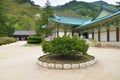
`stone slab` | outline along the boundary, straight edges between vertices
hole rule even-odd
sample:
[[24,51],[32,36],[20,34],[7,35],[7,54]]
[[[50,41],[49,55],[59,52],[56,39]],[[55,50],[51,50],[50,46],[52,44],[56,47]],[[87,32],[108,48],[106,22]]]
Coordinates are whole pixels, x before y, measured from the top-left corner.
[[56,66],[52,63],[48,63],[48,68],[54,68]]
[[64,64],[63,67],[65,69],[71,69],[71,64]]
[[62,69],[63,69],[63,65],[61,64],[55,64],[55,68]]
[[80,65],[78,64],[72,64],[72,69],[80,68]]

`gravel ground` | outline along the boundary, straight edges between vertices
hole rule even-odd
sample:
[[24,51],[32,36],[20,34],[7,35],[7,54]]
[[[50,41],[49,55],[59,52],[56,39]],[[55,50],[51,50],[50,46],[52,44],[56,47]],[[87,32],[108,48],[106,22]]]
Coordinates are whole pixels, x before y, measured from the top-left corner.
[[120,49],[110,49],[100,48],[90,47],[88,51],[88,53],[96,57],[97,61],[97,63],[88,67],[79,69],[67,70],[62,70],[50,69],[44,68],[40,66],[37,64],[36,63],[38,57],[43,55],[43,53],[41,47],[42,46],[33,46],[29,47],[23,46],[26,42],[24,41],[18,42],[6,45],[0,46],[0,80],[120,80]]

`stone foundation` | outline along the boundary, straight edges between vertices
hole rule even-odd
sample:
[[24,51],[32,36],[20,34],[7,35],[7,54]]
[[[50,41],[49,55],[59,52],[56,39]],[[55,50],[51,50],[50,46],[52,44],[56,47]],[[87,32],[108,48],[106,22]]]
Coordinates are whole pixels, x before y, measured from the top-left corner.
[[41,66],[47,68],[60,69],[77,69],[89,66],[95,63],[96,61],[96,59],[86,62],[78,64],[57,64],[44,62],[38,60],[37,63]]

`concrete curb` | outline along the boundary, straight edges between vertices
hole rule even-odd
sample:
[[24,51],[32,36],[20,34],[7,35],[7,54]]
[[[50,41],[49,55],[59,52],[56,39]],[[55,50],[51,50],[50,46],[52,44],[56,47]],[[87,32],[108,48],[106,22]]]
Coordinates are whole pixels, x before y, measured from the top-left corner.
[[37,63],[41,66],[46,68],[59,69],[77,69],[89,66],[95,63],[96,63],[96,59],[86,62],[78,64],[57,64],[44,62],[37,60]]

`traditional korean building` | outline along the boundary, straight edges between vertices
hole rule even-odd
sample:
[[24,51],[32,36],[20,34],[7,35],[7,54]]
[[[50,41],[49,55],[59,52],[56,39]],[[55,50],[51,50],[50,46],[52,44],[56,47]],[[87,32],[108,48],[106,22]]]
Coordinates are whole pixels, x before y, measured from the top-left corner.
[[18,30],[14,32],[13,35],[17,40],[26,40],[28,36],[32,36],[36,35],[36,32],[34,31],[26,31]]
[[55,22],[55,23],[67,25],[71,25],[71,30],[63,29],[62,30],[56,26],[55,27],[56,33],[54,33],[58,36],[66,35],[70,34],[72,37],[74,34],[78,34],[79,37],[89,39],[93,39],[100,42],[115,42],[120,41],[120,8],[118,9],[114,9],[114,10],[103,7],[101,7],[101,8],[97,15],[94,16],[96,17],[90,18],[78,18],[68,17],[55,15],[53,18],[49,18],[49,21]]

